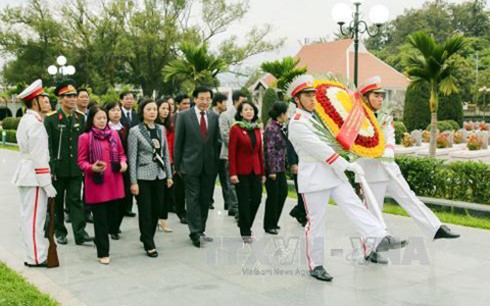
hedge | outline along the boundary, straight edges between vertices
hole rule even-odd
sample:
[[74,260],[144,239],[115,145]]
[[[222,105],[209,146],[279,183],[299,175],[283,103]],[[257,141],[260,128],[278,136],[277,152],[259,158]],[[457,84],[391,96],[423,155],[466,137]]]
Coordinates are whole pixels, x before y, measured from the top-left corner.
[[[442,132],[445,131],[456,131],[460,129],[461,128],[457,122],[453,120],[441,120],[437,122],[437,129]],[[429,124],[426,129],[426,130],[430,131],[431,125]]]
[[20,118],[6,117],[2,122],[3,129],[8,130],[16,130],[20,122]]
[[450,162],[434,158],[418,157],[402,155],[395,158],[404,176],[414,192],[419,196],[423,196],[437,198],[484,204],[490,204],[490,165],[482,162],[468,161],[456,161]]
[[16,130],[6,130],[6,142],[13,143],[17,143],[16,134]]

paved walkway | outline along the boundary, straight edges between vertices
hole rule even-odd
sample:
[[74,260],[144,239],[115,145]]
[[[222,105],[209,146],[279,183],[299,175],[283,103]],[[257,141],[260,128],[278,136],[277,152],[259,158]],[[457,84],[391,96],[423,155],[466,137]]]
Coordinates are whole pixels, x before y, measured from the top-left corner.
[[[426,238],[411,219],[387,214],[386,221],[393,234],[409,238],[410,244],[405,250],[390,253],[391,264],[387,266],[366,265],[353,253],[349,236],[356,236],[355,230],[337,206],[331,206],[327,218],[326,233],[327,237],[326,268],[335,278],[332,283],[318,282],[307,275],[304,255],[303,228],[287,215],[294,202],[288,199],[280,222],[281,234],[277,237],[266,235],[262,229],[263,203],[260,209],[254,227],[257,240],[252,246],[243,246],[235,222],[223,212],[221,197],[216,193],[216,209],[209,212],[208,234],[216,239],[203,249],[194,248],[187,237],[188,228],[178,223],[174,214],[169,217],[174,233],[157,232],[156,241],[160,256],[155,259],[146,257],[138,238],[137,218],[125,219],[122,228],[122,240],[111,242],[111,265],[105,266],[97,263],[94,245],[76,246],[70,229],[68,246],[58,246],[61,267],[56,269],[27,269],[22,264],[22,248],[19,229],[19,197],[17,191],[9,182],[19,158],[17,153],[0,149],[0,259],[64,305],[236,305],[469,305],[487,305],[490,298],[490,232],[457,226],[450,226],[463,235],[459,240],[434,242]],[[93,234],[93,226],[89,223],[87,230]]]

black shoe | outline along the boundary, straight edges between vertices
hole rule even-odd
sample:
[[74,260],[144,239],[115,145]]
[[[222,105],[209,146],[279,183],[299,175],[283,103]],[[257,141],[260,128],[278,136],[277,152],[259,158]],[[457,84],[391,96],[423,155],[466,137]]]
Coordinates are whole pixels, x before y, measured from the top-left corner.
[[323,266],[318,266],[313,269],[315,270],[310,271],[310,275],[315,278],[322,281],[332,281],[333,277],[327,273]]
[[386,235],[378,245],[376,249],[376,252],[382,252],[387,251],[391,249],[396,249],[405,247],[408,243],[406,240],[400,240],[393,237],[389,235]]
[[124,216],[129,217],[135,217],[136,215],[136,213],[129,211],[125,213]]
[[201,233],[200,235],[200,239],[204,240],[206,242],[213,242],[213,238],[212,238],[208,236],[207,237],[205,233]]
[[388,260],[381,256],[381,254],[376,252],[372,252],[367,256],[365,256],[365,260],[369,261],[373,263],[384,264],[388,264]]
[[39,264],[30,264],[26,262],[24,262],[24,265],[28,267],[37,268],[46,268],[47,266],[47,260],[45,260],[45,261]]
[[275,228],[278,232],[281,228],[281,227],[277,225]]
[[201,239],[201,237],[197,237],[195,238],[191,238],[192,243],[195,247],[200,248],[204,247],[205,243],[204,239]]
[[60,236],[56,238],[58,244],[65,245],[69,242],[68,241],[66,237],[67,236]]
[[459,238],[460,236],[459,234],[455,233],[453,233],[449,227],[445,225],[441,225],[434,237],[434,241],[436,239],[450,239]]
[[159,254],[158,253],[155,249],[154,252],[151,252],[147,250],[146,253],[148,257],[154,258],[158,257]]
[[86,217],[86,222],[89,223],[94,223],[93,215],[91,214]]
[[186,218],[187,217],[184,217],[180,218],[180,223],[183,224],[188,224],[188,222]]
[[305,227],[307,223],[308,222],[306,218],[300,221],[300,222],[303,228],[304,227]]
[[67,213],[65,213],[64,218],[65,218],[65,222],[67,223],[71,223],[71,218],[69,214]]
[[86,232],[85,231],[83,236],[82,241],[76,241],[76,245],[81,245],[85,243],[86,242],[90,242],[94,241],[94,237],[88,236],[90,235]]
[[111,234],[110,236],[112,240],[119,240],[120,238],[119,234]]
[[209,209],[214,210],[215,208],[213,204],[209,204]]
[[277,235],[278,233],[279,232],[275,229],[265,229],[265,232],[272,235]]
[[236,214],[234,211],[230,210],[228,210],[228,216],[235,216]]

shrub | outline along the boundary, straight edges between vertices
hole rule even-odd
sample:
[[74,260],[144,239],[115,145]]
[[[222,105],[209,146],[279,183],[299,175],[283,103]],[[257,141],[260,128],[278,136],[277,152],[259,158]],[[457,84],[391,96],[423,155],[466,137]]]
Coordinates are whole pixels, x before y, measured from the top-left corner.
[[400,121],[394,121],[395,133],[395,138],[396,144],[400,144],[402,141],[404,133],[408,132],[406,127],[404,123]]
[[16,134],[16,130],[13,130],[9,129],[11,130],[6,130],[6,142],[13,143],[17,143]]
[[431,116],[429,106],[429,97],[428,92],[425,88],[421,89],[415,88],[410,85],[406,92],[404,107],[404,116],[403,121],[408,130],[412,131],[418,129],[423,129],[429,124],[431,120]]
[[408,156],[402,155],[395,158],[403,174],[413,191],[420,196],[439,198],[484,204],[490,204],[490,178],[490,165],[482,162],[468,161],[456,161],[450,162],[433,158]]
[[8,130],[16,130],[20,122],[20,118],[6,117],[2,122],[3,129]]
[[[442,120],[437,122],[437,128],[440,132],[447,131],[451,131],[458,130],[459,128],[459,126],[455,121],[451,120]],[[429,124],[426,129],[426,130],[430,131],[430,129],[431,125]]]

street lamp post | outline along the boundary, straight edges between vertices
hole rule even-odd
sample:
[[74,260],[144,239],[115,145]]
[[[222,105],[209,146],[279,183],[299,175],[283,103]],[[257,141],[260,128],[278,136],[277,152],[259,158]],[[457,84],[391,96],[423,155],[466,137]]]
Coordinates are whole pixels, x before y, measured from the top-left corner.
[[[381,33],[381,27],[388,19],[389,13],[386,7],[382,5],[375,5],[371,10],[369,16],[371,20],[376,26],[375,32],[371,32],[367,23],[361,19],[362,15],[359,10],[360,6],[363,2],[363,0],[352,0],[352,2],[355,6],[355,11],[353,14],[350,7],[344,3],[337,3],[332,10],[332,16],[339,26],[342,35],[349,36],[354,39],[354,83],[356,87],[358,84],[358,61],[359,39],[360,34],[365,33],[373,38]],[[351,17],[352,19],[347,27],[343,27],[350,19]]]
[[56,62],[58,66],[54,65],[50,65],[47,70],[50,75],[56,80],[60,77],[63,80],[66,76],[70,76],[75,74],[76,70],[74,66],[70,65],[66,66],[67,62],[67,60],[65,56],[61,55],[57,57]]

